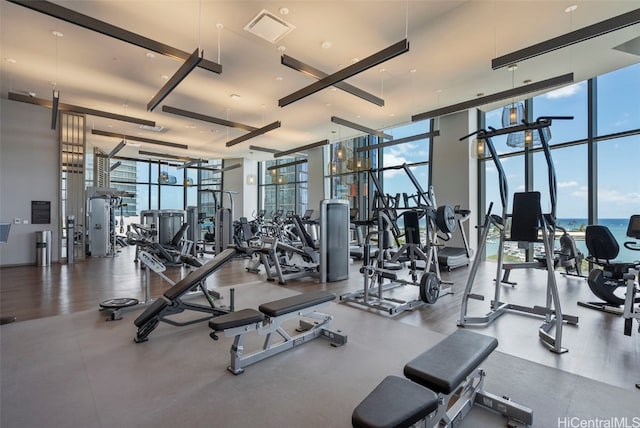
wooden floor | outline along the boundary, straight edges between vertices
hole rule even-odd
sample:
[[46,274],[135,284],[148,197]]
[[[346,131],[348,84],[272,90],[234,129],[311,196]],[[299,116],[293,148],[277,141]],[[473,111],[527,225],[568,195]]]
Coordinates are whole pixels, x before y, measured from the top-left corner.
[[[529,316],[506,315],[481,331],[499,338],[502,351],[510,354],[635,391],[634,383],[640,380],[640,335],[635,324],[632,338],[623,335],[622,318],[578,307],[577,302],[581,300],[595,300],[584,279],[566,277],[556,274],[564,312],[580,316],[579,326],[565,326],[565,341],[571,345],[570,357],[550,353],[537,339],[537,327],[541,322]],[[131,297],[144,301],[144,270],[134,261],[134,247],[126,247],[116,257],[102,258],[89,258],[71,265],[53,264],[47,267],[25,266],[0,268],[0,313],[2,317],[15,316],[18,322],[97,308],[102,300],[119,297]],[[428,328],[447,335],[455,330],[460,316],[460,303],[469,269],[461,268],[450,272],[443,272],[442,279],[452,281],[453,295],[441,296],[436,303],[392,318],[396,321]],[[544,304],[546,271],[530,270],[513,271],[511,277],[520,284],[516,287],[502,287],[504,300],[526,305]],[[207,280],[208,289],[215,289],[228,299],[228,289],[235,285],[265,281],[267,275],[250,273],[245,268],[250,260],[239,258],[227,264]],[[349,280],[322,284],[311,278],[304,280],[290,280],[284,287],[301,292],[322,288],[340,295],[362,289],[363,279],[358,263],[352,263]],[[477,276],[478,292],[487,296],[487,301],[492,297],[495,263],[486,262],[481,265]],[[170,286],[156,275],[151,274],[149,300],[159,296]],[[396,291],[398,298],[416,299],[417,288],[408,286]],[[170,268],[164,273],[175,281],[188,273],[185,268]],[[482,315],[487,311],[479,306],[487,302],[474,302],[470,305],[477,315]]]

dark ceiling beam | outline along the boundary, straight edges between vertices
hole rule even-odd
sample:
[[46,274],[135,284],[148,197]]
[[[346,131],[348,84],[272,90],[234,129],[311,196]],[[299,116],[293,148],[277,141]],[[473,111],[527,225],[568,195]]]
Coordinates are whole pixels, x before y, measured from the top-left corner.
[[391,59],[399,55],[409,51],[409,41],[405,39],[368,57],[342,69],[335,73],[327,76],[279,100],[278,105],[283,107],[344,80]]
[[118,138],[127,140],[128,141],[136,141],[145,143],[177,148],[182,149],[188,149],[188,146],[183,144],[168,142],[136,136],[128,135],[121,133],[117,133],[95,129],[91,129],[91,134],[95,135]]
[[416,122],[450,114],[476,107],[538,91],[568,84],[574,81],[573,73],[568,73],[563,75],[557,76],[552,78],[518,87],[497,93],[484,96],[452,105],[425,112],[412,116],[411,121]]
[[370,151],[382,148],[396,145],[425,139],[435,137],[440,135],[439,129],[434,131],[406,137],[392,141],[372,145],[364,146],[356,148],[356,152],[360,153],[363,152]]
[[243,165],[239,163],[237,164],[235,164],[218,169],[214,169],[213,172],[224,172],[235,169],[239,168]]
[[180,160],[185,162],[196,161],[198,160],[196,159],[184,156],[179,156],[170,154],[154,152],[142,150],[139,150],[138,153],[139,155],[146,156],[161,158]]
[[294,166],[300,164],[309,162],[308,161],[308,159],[301,159],[295,161],[279,164],[274,165],[267,167],[267,170],[270,171],[285,168],[290,166]]
[[[127,116],[102,111],[64,103],[58,103],[58,109],[60,110],[100,117],[121,121],[156,127],[155,121],[148,120]],[[42,106],[42,107],[53,108],[53,101],[10,92],[8,94],[8,99],[21,102]]]
[[[311,66],[289,56],[284,53],[281,57],[281,64],[289,67],[295,70],[319,80],[328,76],[329,75]],[[341,81],[332,85],[342,90],[379,106],[384,106],[384,100],[376,96],[358,88],[345,82]]]
[[272,130],[281,127],[281,121],[276,121],[272,123],[263,127],[250,132],[246,134],[236,138],[226,143],[226,147],[230,147],[237,144],[250,139],[256,137]]
[[369,134],[379,136],[377,137],[387,139],[389,140],[393,140],[393,136],[385,133],[347,120],[334,116],[331,117],[331,122],[348,127],[349,128],[361,131]]
[[233,128],[237,128],[249,131],[254,131],[258,129],[254,127],[247,125],[218,118],[197,113],[165,105],[162,106],[162,111],[180,116],[216,124],[224,126]]
[[[185,61],[189,58],[191,54],[124,29],[107,23],[47,1],[33,0],[7,0],[10,2],[47,15],[128,43],[180,61]],[[218,74],[222,74],[222,66],[210,60],[203,59],[198,66]]]
[[[282,152],[279,150],[261,147],[259,146],[250,145],[249,148],[251,150],[264,152],[274,154]],[[294,154],[301,156],[307,156],[307,153],[297,152]]]
[[201,49],[196,48],[191,55],[180,67],[175,73],[149,102],[147,105],[147,111],[152,111],[165,98],[173,91],[177,85],[189,75],[202,59]]
[[279,152],[274,154],[274,158],[276,158],[290,155],[295,154],[300,151],[308,150],[319,147],[329,144],[329,140],[325,139],[317,142],[302,146],[292,149],[284,151]]
[[640,23],[640,9],[634,10],[614,17],[553,38],[527,47],[501,56],[492,60],[492,69],[498,69],[504,67],[559,49],[593,38],[633,25]]

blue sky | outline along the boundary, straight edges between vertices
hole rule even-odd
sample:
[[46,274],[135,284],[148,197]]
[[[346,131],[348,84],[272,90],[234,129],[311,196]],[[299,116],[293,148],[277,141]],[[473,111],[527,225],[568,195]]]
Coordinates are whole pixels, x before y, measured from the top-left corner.
[[[640,214],[640,135],[603,141],[598,144],[598,209],[600,218],[628,218],[632,213]],[[640,128],[640,63],[598,78],[598,104],[597,119],[598,135],[604,135]],[[570,85],[534,98],[534,118],[541,116],[575,116],[573,121],[552,121],[550,145],[587,138],[587,81]],[[562,218],[587,218],[587,153],[585,144],[552,151],[558,186],[557,217]],[[385,150],[384,159],[385,165],[417,162],[428,158],[428,145],[420,141],[391,147]],[[524,168],[522,156],[503,159],[503,166],[507,175],[510,193],[524,190]],[[547,169],[543,154],[534,155],[534,187],[543,194],[543,210],[548,211],[550,207],[547,179]],[[385,173],[385,189],[387,193],[408,192],[406,177],[399,171]],[[487,199],[499,206],[500,202],[495,167],[488,164]],[[420,122],[394,130],[394,137],[398,138],[428,131]],[[487,113],[487,124],[500,129],[502,108]],[[493,142],[499,154],[517,150],[506,146],[506,136],[493,138]],[[426,190],[427,184],[427,168],[421,168],[416,175]]]

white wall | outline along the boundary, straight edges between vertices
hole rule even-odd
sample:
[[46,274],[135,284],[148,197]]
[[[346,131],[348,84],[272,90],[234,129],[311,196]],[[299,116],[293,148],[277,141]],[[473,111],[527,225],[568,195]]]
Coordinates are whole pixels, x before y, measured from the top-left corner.
[[[12,224],[8,244],[0,244],[0,266],[11,265],[36,264],[35,240],[35,230],[52,230],[52,261],[57,262],[59,258],[58,232],[59,216],[59,156],[58,131],[50,129],[51,117],[51,109],[9,100],[0,99],[0,222],[14,223],[14,219],[20,219],[20,224]],[[51,224],[31,225],[31,203],[35,201],[51,201]]]
[[[227,190],[237,192],[237,194],[233,195],[234,201],[234,216],[233,220],[236,220],[243,216],[249,219],[253,219],[253,214],[257,213],[258,188],[257,183],[257,177],[258,163],[254,160],[236,158],[238,159],[225,159],[224,164],[225,167],[241,163],[241,167],[224,172],[223,181],[223,190]],[[257,176],[255,184],[247,184],[246,176],[251,175]],[[223,207],[230,207],[229,196],[223,195]]]
[[[460,138],[473,132],[477,129],[477,114],[475,109],[442,117],[436,123],[435,129],[440,129],[440,136],[434,138],[433,157],[431,162],[432,174],[432,181],[438,206],[447,204],[452,206],[459,205],[472,211],[469,221],[465,223],[465,232],[469,240],[471,248],[477,249],[477,238],[476,234],[478,202],[477,193],[477,161],[469,156],[469,141],[459,141]],[[456,231],[452,240],[447,243],[448,246],[463,247],[461,235]]]
[[308,208],[314,210],[314,218],[319,217],[320,202],[329,196],[325,196],[324,175],[324,147],[320,147],[308,151]]

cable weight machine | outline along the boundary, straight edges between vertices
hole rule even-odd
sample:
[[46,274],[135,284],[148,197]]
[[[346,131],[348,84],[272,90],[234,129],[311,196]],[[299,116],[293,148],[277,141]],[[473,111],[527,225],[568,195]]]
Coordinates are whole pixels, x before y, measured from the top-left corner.
[[[570,120],[574,117],[541,117],[531,123],[523,121],[523,124],[497,130],[491,127],[489,131],[481,129],[460,139],[462,141],[474,136],[483,141],[492,158],[498,173],[498,180],[502,212],[501,216],[491,213],[493,202],[489,207],[483,223],[478,253],[481,254],[485,248],[490,226],[495,226],[499,231],[499,243],[494,290],[494,297],[490,304],[490,311],[483,316],[472,317],[468,315],[468,307],[469,299],[484,301],[484,296],[472,292],[479,265],[481,261],[478,257],[473,261],[462,300],[459,326],[487,326],[505,313],[512,311],[544,317],[544,322],[539,329],[539,338],[552,352],[563,353],[567,351],[562,345],[562,328],[564,322],[575,325],[579,322],[577,316],[563,314],[554,271],[554,246],[557,187],[555,171],[547,139],[547,132],[553,120]],[[507,214],[508,198],[508,185],[506,175],[492,141],[494,136],[510,134],[517,132],[538,132],[540,141],[547,165],[549,194],[551,206],[551,213],[542,214],[540,202],[540,192],[533,191],[514,193],[513,212]],[[537,262],[510,263],[508,269],[531,268],[545,268],[547,272],[546,300],[544,306],[537,305],[530,307],[504,302],[501,298],[501,274],[505,265],[503,261],[504,244],[506,240],[529,243],[542,241],[545,252],[544,261]],[[510,235],[507,239],[507,218],[511,219]]]

